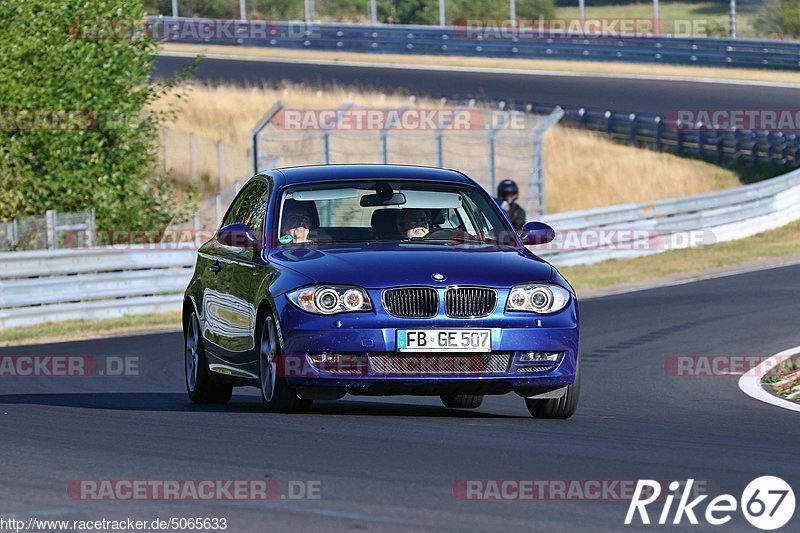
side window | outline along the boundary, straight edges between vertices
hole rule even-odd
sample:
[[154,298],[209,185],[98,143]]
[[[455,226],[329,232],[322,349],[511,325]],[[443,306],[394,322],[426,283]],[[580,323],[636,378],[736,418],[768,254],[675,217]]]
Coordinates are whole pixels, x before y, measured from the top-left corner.
[[265,215],[266,208],[269,197],[267,184],[261,181],[257,181],[250,184],[239,194],[231,207],[222,222],[222,226],[237,223],[247,224],[252,229],[257,232],[261,229]]

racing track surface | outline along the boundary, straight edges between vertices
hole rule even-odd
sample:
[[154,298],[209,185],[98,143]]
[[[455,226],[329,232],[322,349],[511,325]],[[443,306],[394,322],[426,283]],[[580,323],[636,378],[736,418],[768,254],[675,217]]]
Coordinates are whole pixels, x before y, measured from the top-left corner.
[[[0,354],[56,354],[140,356],[141,376],[122,378],[0,378],[0,477],[0,515],[82,518],[228,517],[231,532],[301,530],[316,526],[334,530],[522,530],[620,530],[628,503],[619,501],[481,502],[455,499],[452,486],[464,479],[627,480],[649,477],[662,480],[705,479],[711,494],[732,493],[738,498],[747,482],[761,475],[779,475],[796,488],[800,486],[797,414],[747,398],[737,387],[737,377],[678,377],[665,372],[664,363],[671,354],[770,354],[800,344],[800,265],[591,300],[581,303],[584,382],[582,402],[575,417],[567,421],[532,420],[517,396],[490,397],[478,411],[446,410],[437,399],[402,397],[391,399],[351,399],[318,403],[310,414],[282,415],[262,413],[254,389],[240,389],[228,407],[193,406],[184,394],[181,334],[172,333],[3,349]],[[257,479],[322,481],[320,501],[227,502],[88,502],[69,499],[66,488],[71,479]],[[750,528],[740,513],[723,530]]]
[[[511,73],[465,72],[429,69],[403,69],[360,66],[237,60],[204,58],[194,75],[204,81],[246,84],[277,84],[284,80],[319,85],[333,84],[373,88],[386,91],[404,90],[412,94],[453,98],[476,98],[485,100],[570,106],[663,115],[672,110],[723,109],[730,110],[796,109],[800,90],[793,88],[754,86],[734,84],[615,78],[590,76],[526,75]],[[192,59],[160,55],[156,61],[154,72],[155,77],[171,76],[191,63]],[[380,55],[375,55],[375,62],[380,61]]]

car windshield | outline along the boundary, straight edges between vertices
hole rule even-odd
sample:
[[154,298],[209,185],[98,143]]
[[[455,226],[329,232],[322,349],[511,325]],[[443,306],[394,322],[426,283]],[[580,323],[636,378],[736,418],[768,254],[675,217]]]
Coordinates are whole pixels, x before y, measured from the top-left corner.
[[287,188],[281,198],[277,239],[280,245],[350,242],[428,242],[455,241],[471,243],[498,243],[501,235],[507,235],[510,230],[503,221],[491,199],[474,186],[442,183],[374,180],[370,181],[343,181],[300,185]]

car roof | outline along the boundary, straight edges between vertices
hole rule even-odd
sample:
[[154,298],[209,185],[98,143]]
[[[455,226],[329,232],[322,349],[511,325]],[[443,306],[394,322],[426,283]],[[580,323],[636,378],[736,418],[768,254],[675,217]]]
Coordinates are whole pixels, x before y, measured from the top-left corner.
[[279,174],[286,185],[309,182],[324,181],[334,181],[346,179],[406,179],[440,181],[476,185],[474,181],[465,175],[455,170],[432,167],[407,165],[369,164],[339,164],[335,165],[315,165],[278,168],[268,172],[274,175]]

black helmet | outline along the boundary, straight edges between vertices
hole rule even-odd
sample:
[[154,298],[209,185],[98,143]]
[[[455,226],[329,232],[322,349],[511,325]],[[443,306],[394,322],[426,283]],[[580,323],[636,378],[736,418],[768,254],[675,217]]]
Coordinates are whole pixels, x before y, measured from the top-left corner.
[[500,182],[497,188],[497,198],[503,198],[504,196],[511,195],[517,196],[519,191],[517,184],[512,180],[508,179]]

